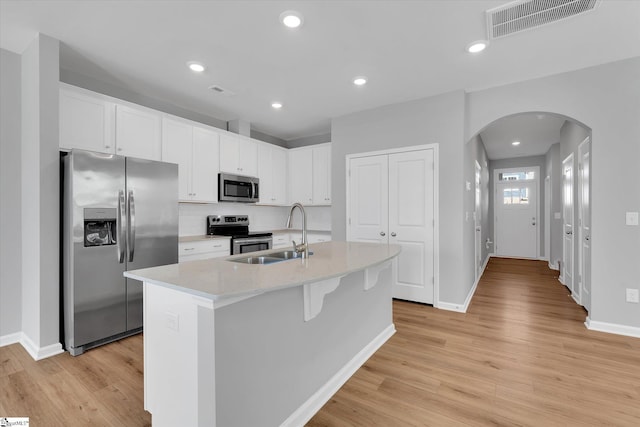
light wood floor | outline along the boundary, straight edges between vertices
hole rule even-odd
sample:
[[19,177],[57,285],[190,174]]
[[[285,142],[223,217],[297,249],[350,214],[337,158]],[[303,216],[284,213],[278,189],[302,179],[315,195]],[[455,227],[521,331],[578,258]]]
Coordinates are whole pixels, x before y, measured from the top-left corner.
[[[427,306],[399,301],[394,302],[394,322],[398,331],[342,388],[309,423],[308,427],[327,426],[443,426],[480,425],[531,426],[640,425],[640,340],[585,330],[585,311],[577,306],[544,262],[494,259],[489,263],[467,314],[437,310]],[[0,348],[0,416],[30,416],[31,426],[148,426],[151,418],[143,409],[142,337],[136,336],[92,350],[77,358],[64,354],[36,362],[17,344]]]

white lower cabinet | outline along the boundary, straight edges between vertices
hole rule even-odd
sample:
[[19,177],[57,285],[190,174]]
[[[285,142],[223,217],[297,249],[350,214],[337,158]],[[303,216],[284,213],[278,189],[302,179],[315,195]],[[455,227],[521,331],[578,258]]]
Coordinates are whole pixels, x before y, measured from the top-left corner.
[[287,248],[292,246],[291,236],[290,233],[274,233],[273,236],[273,248],[276,249]]
[[331,235],[329,234],[312,233],[308,233],[307,237],[308,241],[309,244],[325,242],[331,241]]
[[213,239],[190,242],[183,242],[179,243],[179,262],[191,261],[228,256],[230,255],[230,239]]

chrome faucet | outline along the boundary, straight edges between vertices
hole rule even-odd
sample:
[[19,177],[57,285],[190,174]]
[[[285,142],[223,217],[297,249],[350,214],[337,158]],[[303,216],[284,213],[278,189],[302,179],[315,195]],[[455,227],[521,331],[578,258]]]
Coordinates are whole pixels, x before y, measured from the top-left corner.
[[287,221],[286,227],[291,228],[292,218],[292,214],[296,207],[300,209],[302,216],[302,243],[297,246],[295,240],[293,240],[293,246],[294,252],[298,253],[302,253],[302,258],[308,258],[309,254],[308,248],[307,237],[306,213],[302,204],[296,202],[292,205]]

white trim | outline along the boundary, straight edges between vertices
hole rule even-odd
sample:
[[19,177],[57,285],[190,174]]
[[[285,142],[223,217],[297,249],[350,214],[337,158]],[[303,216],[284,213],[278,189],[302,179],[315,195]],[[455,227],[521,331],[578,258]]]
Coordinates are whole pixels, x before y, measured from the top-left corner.
[[1,336],[0,337],[0,347],[2,347],[10,345],[16,343],[20,343],[22,336],[22,332],[17,332],[15,333],[9,334]]
[[555,265],[550,262],[548,262],[548,265],[549,269],[557,271],[559,271],[559,268],[557,268],[557,265]]
[[322,407],[349,379],[396,331],[393,323],[386,328],[349,361],[331,378],[285,420],[280,426],[301,426],[306,424]]
[[64,352],[61,343],[57,343],[42,347],[37,346],[24,332],[19,332],[10,334],[0,337],[0,347],[1,347],[16,343],[20,343],[23,347],[35,361],[38,361]]
[[587,317],[584,323],[587,329],[597,331],[621,335],[633,337],[640,338],[640,327],[636,327],[632,326],[617,324],[605,322],[594,321]]
[[547,262],[549,261],[547,257],[543,256],[542,256],[537,259],[540,261],[547,261]]
[[489,260],[494,254],[489,254],[485,259],[482,266],[481,272],[475,280],[473,285],[467,296],[463,305],[447,302],[439,301],[437,308],[445,310],[466,313],[469,306],[474,295],[479,282],[485,270]]

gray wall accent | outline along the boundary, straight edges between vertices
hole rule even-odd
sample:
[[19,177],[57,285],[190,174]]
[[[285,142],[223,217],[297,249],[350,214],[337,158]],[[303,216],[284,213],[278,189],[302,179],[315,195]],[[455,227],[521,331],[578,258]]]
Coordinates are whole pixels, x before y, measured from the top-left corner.
[[550,246],[549,263],[557,269],[558,261],[563,258],[562,243],[563,236],[562,233],[562,218],[555,218],[555,212],[561,215],[562,209],[562,178],[560,152],[560,143],[556,143],[551,146],[545,156],[546,171],[546,175],[550,177],[551,197],[551,226],[550,231],[551,239]]
[[460,263],[463,252],[463,191],[464,105],[465,95],[462,90],[428,98],[386,106],[333,119],[332,124],[332,239],[343,241],[346,237],[346,176],[345,155],[350,154],[427,144],[439,144],[439,209],[440,263],[439,268],[440,290],[439,301],[463,304],[474,282],[465,281]]
[[0,209],[0,336],[21,332],[21,320],[22,276],[21,267],[22,263],[21,218],[21,66],[21,56],[0,48],[0,192],[1,196]]
[[310,136],[291,140],[287,141],[286,144],[287,148],[294,148],[331,142],[331,133],[326,133],[328,134],[323,134]]
[[210,116],[179,107],[168,102],[143,95],[128,89],[123,88],[68,69],[60,69],[60,81],[69,84],[80,87],[112,97],[130,102],[170,114],[225,130],[227,130],[227,122]]
[[215,367],[217,426],[278,426],[371,341],[392,324],[391,291],[391,268],[381,271],[376,287],[363,291],[364,271],[359,271],[344,277],[336,290],[325,296],[322,310],[318,316],[307,322],[303,320],[303,286],[268,293],[215,310]]
[[640,85],[637,80],[640,73],[640,56],[602,65],[476,92],[469,94],[469,114],[466,131],[467,139],[495,120],[511,114],[534,111],[551,112],[572,118],[592,129],[592,260],[591,264],[592,294],[590,320],[640,328],[640,304],[625,303],[625,288],[640,288],[640,227],[625,226],[625,211],[640,211],[640,194],[638,190],[637,163],[640,156]]
[[250,133],[251,138],[255,139],[275,145],[282,147],[287,148],[287,144],[285,140],[265,134],[261,132],[252,129]]
[[22,331],[37,347],[42,348],[60,342],[59,331],[59,141],[59,42],[40,33],[22,55],[21,71],[22,105],[22,150],[21,154],[22,216]]
[[509,159],[489,160],[489,178],[490,182],[489,209],[489,215],[490,219],[489,226],[490,235],[494,243],[493,251],[495,252],[495,236],[494,221],[495,213],[494,209],[495,203],[495,192],[494,171],[497,169],[502,169],[524,167],[539,167],[538,186],[538,204],[539,210],[538,221],[539,249],[538,253],[540,256],[544,255],[545,240],[544,231],[545,226],[544,219],[544,203],[545,199],[544,186],[544,179],[546,176],[546,161],[545,156],[531,156],[527,157],[518,157]]
[[[464,178],[465,182],[464,199],[464,207],[465,217],[463,238],[464,258],[465,282],[469,282],[473,283],[476,279],[475,274],[475,222],[473,216],[475,209],[475,182],[476,160],[481,168],[481,219],[480,223],[481,229],[481,259],[484,262],[493,248],[491,246],[487,249],[485,242],[490,237],[493,241],[493,237],[490,233],[489,224],[491,218],[489,212],[490,181],[489,180],[489,162],[484,144],[480,135],[476,135],[470,141],[466,143],[464,151]],[[469,182],[471,186],[470,190],[466,190],[466,182]],[[468,211],[468,220],[466,220],[467,216]]]

